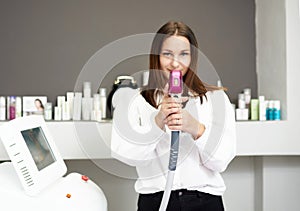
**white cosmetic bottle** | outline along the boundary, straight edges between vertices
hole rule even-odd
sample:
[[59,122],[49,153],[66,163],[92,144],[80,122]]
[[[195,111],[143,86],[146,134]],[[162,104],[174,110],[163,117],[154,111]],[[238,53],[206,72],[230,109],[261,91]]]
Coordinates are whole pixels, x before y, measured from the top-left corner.
[[100,107],[102,118],[103,119],[107,118],[106,117],[107,100],[106,93],[106,88],[101,88],[99,89],[100,99]]
[[93,99],[93,107],[92,116],[92,120],[95,120],[100,122],[102,119],[102,115],[100,103],[100,94],[94,94]]
[[66,100],[69,107],[69,112],[70,118],[71,120],[73,116],[73,112],[74,98],[74,92],[68,92],[66,93],[67,99],[68,100]]
[[83,95],[81,107],[81,114],[82,120],[91,120],[92,114],[93,102],[93,98],[91,97],[92,89],[91,82],[86,81],[86,82],[83,83]]
[[91,82],[84,82],[83,85],[83,98],[91,98]]
[[91,120],[92,111],[93,105],[93,98],[88,98],[84,97],[83,99],[82,97],[82,120]]
[[45,105],[44,115],[44,119],[47,120],[52,120],[52,103],[51,102],[47,102]]
[[81,119],[81,106],[82,96],[82,92],[75,92],[73,104],[73,117],[72,119],[76,121],[80,121]]
[[266,105],[267,101],[266,103],[265,98],[264,96],[259,96],[259,119],[260,121],[264,121],[266,120],[266,116],[267,104]]
[[15,115],[16,118],[22,117],[22,98],[19,96],[17,96],[16,99],[16,115],[15,113],[16,117]]

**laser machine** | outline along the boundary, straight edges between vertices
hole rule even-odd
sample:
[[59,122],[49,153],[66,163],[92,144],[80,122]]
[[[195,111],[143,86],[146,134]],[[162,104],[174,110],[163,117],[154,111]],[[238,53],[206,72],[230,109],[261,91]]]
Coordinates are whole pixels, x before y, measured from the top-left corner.
[[0,130],[0,137],[9,156],[12,162],[5,162],[0,164],[0,196],[1,200],[0,205],[0,210],[33,210],[31,211],[46,210],[72,210],[107,211],[107,202],[104,194],[98,186],[86,176],[78,173],[71,173],[64,177],[67,171],[67,168],[53,140],[42,115],[33,115],[12,120],[1,125]]

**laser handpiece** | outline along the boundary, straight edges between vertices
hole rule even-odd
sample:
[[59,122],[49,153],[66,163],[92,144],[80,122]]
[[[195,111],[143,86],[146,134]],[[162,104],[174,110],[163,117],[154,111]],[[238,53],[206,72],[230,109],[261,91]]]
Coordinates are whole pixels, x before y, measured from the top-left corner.
[[[161,203],[159,210],[160,211],[165,211],[167,207],[171,192],[175,173],[177,163],[178,155],[179,143],[179,139],[180,131],[171,131],[171,145],[169,161],[167,180],[165,189]],[[169,95],[174,98],[180,99],[183,91],[183,87],[182,72],[179,70],[173,70],[170,72],[169,81]]]

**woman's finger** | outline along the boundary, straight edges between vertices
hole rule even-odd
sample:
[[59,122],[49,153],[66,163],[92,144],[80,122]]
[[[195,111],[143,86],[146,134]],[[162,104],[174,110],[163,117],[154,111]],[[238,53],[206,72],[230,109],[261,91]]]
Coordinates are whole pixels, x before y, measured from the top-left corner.
[[169,96],[168,89],[169,91],[169,85],[167,82],[163,90],[164,96]]

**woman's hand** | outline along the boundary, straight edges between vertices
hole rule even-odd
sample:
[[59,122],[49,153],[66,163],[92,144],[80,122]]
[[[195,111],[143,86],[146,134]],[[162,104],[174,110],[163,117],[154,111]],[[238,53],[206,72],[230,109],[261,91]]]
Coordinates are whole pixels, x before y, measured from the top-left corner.
[[162,102],[160,106],[160,110],[156,117],[155,118],[156,123],[163,131],[166,124],[170,130],[177,130],[186,132],[191,134],[194,138],[194,139],[198,139],[203,133],[205,130],[205,126],[199,122],[187,111],[183,109],[182,108],[182,103],[188,100],[188,99],[189,98],[185,97],[179,99],[175,99],[165,94],[162,100]]
[[179,115],[180,111],[181,113],[182,105],[182,100],[186,100],[184,98],[180,99],[175,99],[171,97],[167,94],[165,94],[159,107],[160,111],[159,112],[155,118],[156,124],[162,129],[164,129],[165,124],[166,125],[170,126],[167,123],[167,118],[173,116],[173,118],[175,118],[175,114]]
[[180,109],[179,112],[171,114],[165,119],[165,124],[168,125],[169,129],[172,130],[177,130],[189,133],[190,134],[193,136],[194,140],[198,139],[203,134],[205,130],[205,126],[192,116],[189,112],[184,109]]

